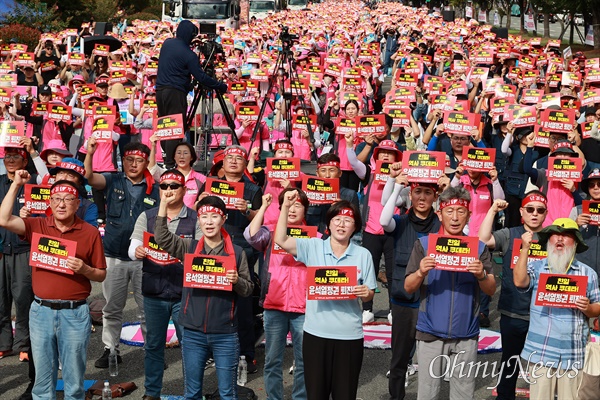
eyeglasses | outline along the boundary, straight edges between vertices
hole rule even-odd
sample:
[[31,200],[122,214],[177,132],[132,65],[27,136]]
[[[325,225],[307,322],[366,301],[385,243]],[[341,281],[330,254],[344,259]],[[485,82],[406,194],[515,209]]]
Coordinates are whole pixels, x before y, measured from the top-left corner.
[[225,161],[226,160],[230,162],[232,161],[241,162],[245,161],[245,158],[244,158],[240,156],[229,155],[225,157]]
[[163,190],[167,190],[169,189],[176,190],[182,187],[184,185],[174,183],[168,184],[166,183],[162,183],[158,186]]
[[11,160],[15,161],[24,158],[21,155],[17,154],[5,154],[5,160]]
[[442,210],[442,213],[449,217],[450,217],[455,213],[460,217],[465,217],[468,213],[468,209],[464,207],[460,206],[461,207],[447,207]]
[[354,219],[348,218],[333,218],[331,221],[332,224],[336,226],[344,225],[347,226],[351,225],[355,223]]
[[126,157],[125,156],[124,160],[131,164],[143,164],[146,160],[142,158]]
[[470,138],[466,136],[453,136],[452,135],[451,140],[456,141],[463,141],[465,142],[470,140]]
[[529,206],[524,208],[528,214],[533,214],[535,210],[538,214],[544,214],[547,210],[546,208],[542,207],[537,207]]
[[66,205],[70,205],[78,198],[74,197],[68,197],[64,198],[54,197],[50,197],[50,199],[52,203],[57,205],[61,203],[62,202]]
[[596,188],[596,187],[600,188],[600,181],[592,181],[594,182],[589,182],[588,184],[588,188]]

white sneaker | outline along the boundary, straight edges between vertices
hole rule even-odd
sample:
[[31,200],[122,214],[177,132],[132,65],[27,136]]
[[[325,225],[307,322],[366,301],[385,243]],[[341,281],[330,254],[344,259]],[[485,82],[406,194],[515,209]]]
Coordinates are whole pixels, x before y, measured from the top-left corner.
[[392,316],[392,312],[390,309],[390,313],[389,311],[387,318],[390,325],[392,325],[392,320],[393,322]]
[[375,318],[375,316],[373,312],[368,310],[363,310],[362,318],[363,324],[367,323],[374,322]]

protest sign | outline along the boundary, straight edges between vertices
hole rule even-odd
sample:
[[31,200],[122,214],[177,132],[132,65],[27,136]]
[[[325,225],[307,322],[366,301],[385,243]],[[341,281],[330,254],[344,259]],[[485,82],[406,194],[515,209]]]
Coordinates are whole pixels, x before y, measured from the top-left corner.
[[582,275],[574,275],[556,274],[540,273],[537,291],[535,295],[535,305],[543,307],[572,308],[577,308],[575,303],[578,298],[586,297],[588,276]]
[[30,257],[29,261],[29,265],[33,267],[45,269],[52,271],[73,275],[73,271],[67,267],[67,263],[68,257],[75,257],[76,254],[77,242],[62,238],[58,238],[34,232],[32,236]]
[[227,209],[236,209],[235,205],[239,200],[243,200],[244,186],[244,182],[232,182],[211,178],[207,178],[205,185],[205,192],[209,193],[209,195],[214,195],[220,197],[224,202]]
[[231,256],[218,256],[198,254],[185,254],[184,259],[184,275],[183,286],[196,289],[206,289],[228,291],[232,291],[232,283],[226,277],[227,271],[236,270],[235,257]]
[[463,272],[467,272],[467,268],[468,264],[478,259],[478,248],[479,242],[477,237],[465,236],[447,236],[435,234],[430,234],[428,241],[427,255],[434,258],[436,264],[435,268],[448,271]]
[[320,178],[308,175],[304,175],[302,179],[302,189],[306,194],[311,204],[330,204],[340,199],[339,188],[339,178]]
[[357,284],[357,266],[338,266],[334,267],[328,266],[307,266],[307,300],[347,300],[357,298],[353,293],[354,288]]

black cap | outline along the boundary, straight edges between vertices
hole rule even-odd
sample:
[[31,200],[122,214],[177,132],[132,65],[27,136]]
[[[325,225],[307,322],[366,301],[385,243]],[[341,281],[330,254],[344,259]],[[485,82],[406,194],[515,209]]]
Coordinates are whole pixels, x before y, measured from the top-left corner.
[[49,85],[45,84],[39,88],[38,94],[44,94],[51,95],[52,93],[52,91]]

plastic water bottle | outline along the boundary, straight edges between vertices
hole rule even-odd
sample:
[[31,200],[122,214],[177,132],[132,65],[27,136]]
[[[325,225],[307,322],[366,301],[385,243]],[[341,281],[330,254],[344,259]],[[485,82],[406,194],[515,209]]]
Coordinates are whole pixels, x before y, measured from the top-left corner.
[[109,370],[109,375],[112,376],[117,376],[118,374],[118,370],[117,353],[116,348],[112,347],[108,358]]
[[240,356],[240,359],[238,365],[238,371],[237,384],[240,386],[244,386],[247,382],[247,363],[245,357],[246,356]]
[[104,387],[102,391],[102,400],[112,400],[112,392],[108,381],[105,381],[104,383]]

